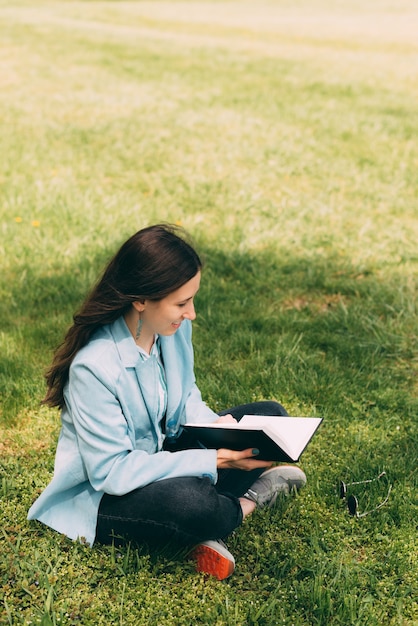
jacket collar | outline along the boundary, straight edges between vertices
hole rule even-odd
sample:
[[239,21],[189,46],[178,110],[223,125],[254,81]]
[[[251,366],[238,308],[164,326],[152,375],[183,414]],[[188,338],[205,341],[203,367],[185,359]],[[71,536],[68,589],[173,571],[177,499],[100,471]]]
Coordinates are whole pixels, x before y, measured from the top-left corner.
[[[149,404],[151,400],[146,401],[146,397],[155,399],[155,386],[148,393],[144,393],[147,386],[150,382],[147,375],[147,371],[152,359],[144,361],[141,359],[134,340],[128,328],[123,316],[121,316],[109,326],[110,331],[121,359],[122,363],[125,368],[135,368],[141,390],[150,415],[154,415],[154,407]],[[178,410],[181,404],[182,388],[182,380],[178,365],[178,355],[173,341],[173,337],[165,337],[160,337],[161,345],[161,354],[164,364],[167,383],[167,423]],[[180,334],[180,329],[176,332]]]
[[123,315],[109,326],[110,332],[115,342],[116,348],[117,349],[124,367],[136,367],[139,357],[138,351],[136,345],[124,319]]

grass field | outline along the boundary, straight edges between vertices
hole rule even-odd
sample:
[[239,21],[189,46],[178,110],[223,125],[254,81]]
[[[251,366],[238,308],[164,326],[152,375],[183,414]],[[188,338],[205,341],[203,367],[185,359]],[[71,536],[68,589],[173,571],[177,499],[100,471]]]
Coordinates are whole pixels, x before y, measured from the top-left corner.
[[[418,9],[414,0],[340,0],[120,1],[0,0],[0,228],[0,366],[1,624],[160,626],[197,624],[223,626],[412,626],[418,624],[417,473],[417,336],[416,291],[418,260]],[[206,262],[194,328],[197,378],[204,397],[214,409],[263,398],[277,398],[292,414],[324,416],[323,426],[301,460],[310,482],[301,495],[251,517],[227,542],[237,561],[236,574],[227,581],[206,580],[175,554],[150,552],[136,546],[119,549],[73,544],[41,525],[26,522],[27,509],[51,477],[60,416],[38,405],[44,393],[43,372],[79,304],[105,262],[127,236],[145,225],[161,221],[180,222],[192,235]],[[387,477],[356,489],[361,512],[378,506],[392,486],[388,503],[376,512],[354,520],[336,493],[336,483],[373,478],[384,470]]]

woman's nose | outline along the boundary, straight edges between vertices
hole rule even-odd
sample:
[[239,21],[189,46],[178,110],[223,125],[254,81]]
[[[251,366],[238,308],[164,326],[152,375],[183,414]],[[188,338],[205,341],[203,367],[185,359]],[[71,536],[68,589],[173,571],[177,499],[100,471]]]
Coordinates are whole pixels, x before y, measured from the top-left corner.
[[193,302],[190,302],[187,307],[187,309],[184,313],[184,317],[185,317],[188,319],[193,320],[196,318],[196,314],[194,304]]

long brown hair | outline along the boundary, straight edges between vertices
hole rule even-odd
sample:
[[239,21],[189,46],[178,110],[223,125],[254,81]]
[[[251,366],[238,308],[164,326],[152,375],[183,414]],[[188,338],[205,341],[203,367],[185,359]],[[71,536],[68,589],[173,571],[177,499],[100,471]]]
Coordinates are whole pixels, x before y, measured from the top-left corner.
[[95,331],[103,325],[111,323],[127,312],[134,301],[147,300],[159,301],[193,278],[202,267],[202,262],[194,249],[186,240],[186,233],[177,226],[166,224],[159,224],[141,230],[128,239],[110,261],[98,282],[87,297],[78,313],[73,316],[73,324],[66,334],[63,342],[56,351],[51,365],[46,373],[47,391],[43,403],[53,407],[63,408],[64,404],[63,390],[68,379],[70,366],[76,354],[90,339]]

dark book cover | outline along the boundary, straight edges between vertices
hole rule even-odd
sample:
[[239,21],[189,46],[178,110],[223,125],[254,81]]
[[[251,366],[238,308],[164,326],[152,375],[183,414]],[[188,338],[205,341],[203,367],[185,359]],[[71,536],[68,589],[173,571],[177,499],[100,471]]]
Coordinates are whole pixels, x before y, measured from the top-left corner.
[[[260,451],[256,458],[261,460],[296,463],[314,434],[308,436],[302,447],[296,456],[291,456],[282,448],[280,444],[273,441],[271,437],[262,430],[258,428],[254,429],[240,429],[236,427],[228,427],[227,423],[217,426],[186,424],[183,428],[206,448],[213,449],[217,449],[224,448],[234,450],[242,450],[250,448],[256,448]],[[320,420],[317,421],[319,426]]]

